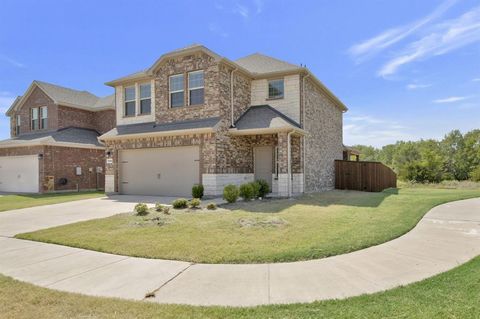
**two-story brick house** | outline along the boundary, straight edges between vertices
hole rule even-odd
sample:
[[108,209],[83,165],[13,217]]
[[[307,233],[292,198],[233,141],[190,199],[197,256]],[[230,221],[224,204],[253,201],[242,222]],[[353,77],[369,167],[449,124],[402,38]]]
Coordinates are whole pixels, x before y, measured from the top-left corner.
[[79,91],[39,81],[33,81],[25,93],[14,101],[7,114],[10,118],[11,128],[11,139],[0,141],[0,192],[40,193],[44,192],[81,189],[104,189],[105,146],[98,142],[98,136],[112,129],[115,125],[114,95],[100,98],[86,91]]
[[106,145],[106,191],[131,194],[188,196],[194,183],[204,184],[206,195],[220,195],[227,184],[238,184],[256,179],[265,179],[272,187],[273,193],[283,196],[334,188],[334,159],[342,159],[342,114],[348,109],[308,69],[259,54],[255,54],[233,61],[220,56],[201,45],[195,45],[162,55],[149,69],[106,83],[115,88],[116,127],[99,138]]

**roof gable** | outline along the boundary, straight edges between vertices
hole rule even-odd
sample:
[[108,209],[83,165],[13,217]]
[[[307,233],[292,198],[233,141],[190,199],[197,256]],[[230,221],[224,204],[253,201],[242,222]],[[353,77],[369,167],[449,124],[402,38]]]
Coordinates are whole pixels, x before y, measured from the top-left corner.
[[81,91],[68,88],[45,82],[34,80],[30,85],[24,95],[18,97],[11,106],[6,113],[7,115],[11,115],[13,111],[18,110],[27,101],[29,96],[33,93],[36,88],[40,89],[43,93],[51,99],[55,104],[60,105],[94,111],[106,109],[114,109],[114,102],[112,96],[108,96],[103,98],[100,98],[93,94],[87,91]]
[[235,60],[234,62],[239,65],[246,69],[250,72],[254,74],[260,74],[282,72],[300,71],[304,69],[303,68],[294,64],[284,61],[268,56],[259,53],[255,53],[239,59]]

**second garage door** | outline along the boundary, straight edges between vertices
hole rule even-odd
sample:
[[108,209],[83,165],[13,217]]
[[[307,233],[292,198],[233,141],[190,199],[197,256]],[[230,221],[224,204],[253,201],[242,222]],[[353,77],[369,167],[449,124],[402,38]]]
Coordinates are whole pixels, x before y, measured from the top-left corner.
[[39,164],[38,155],[28,155],[26,156],[18,156],[0,157],[0,192],[31,193],[39,193]]
[[120,182],[119,186],[121,194],[146,195],[175,196],[191,196],[191,189],[193,185],[199,183],[199,146],[190,146],[188,147],[175,147],[125,150],[119,151],[119,161],[120,165],[119,178]]

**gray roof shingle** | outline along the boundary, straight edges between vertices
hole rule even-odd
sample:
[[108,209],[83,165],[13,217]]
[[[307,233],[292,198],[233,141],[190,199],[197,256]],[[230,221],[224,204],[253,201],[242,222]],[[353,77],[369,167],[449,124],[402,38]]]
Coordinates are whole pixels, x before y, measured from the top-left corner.
[[144,123],[125,125],[120,125],[101,136],[103,137],[111,137],[135,134],[163,132],[183,130],[192,129],[213,128],[219,123],[220,119],[219,117],[212,117],[214,118],[209,118],[194,120],[182,121],[167,123],[158,124],[154,122]]
[[299,70],[303,69],[300,66],[293,64],[268,56],[259,53],[255,53],[239,59],[235,60],[234,62],[247,70],[252,73],[257,74],[277,72],[285,72]]
[[278,128],[292,126],[300,128],[300,125],[289,117],[268,105],[259,105],[255,106],[251,106],[248,110],[243,113],[235,123],[235,128],[239,130],[255,129]]
[[49,144],[62,143],[67,143],[84,144],[90,146],[96,146],[94,147],[102,146],[99,142],[97,138],[99,134],[96,130],[72,127],[52,131],[28,133],[9,139],[0,141],[0,147],[17,146],[25,145],[35,143],[49,142]]

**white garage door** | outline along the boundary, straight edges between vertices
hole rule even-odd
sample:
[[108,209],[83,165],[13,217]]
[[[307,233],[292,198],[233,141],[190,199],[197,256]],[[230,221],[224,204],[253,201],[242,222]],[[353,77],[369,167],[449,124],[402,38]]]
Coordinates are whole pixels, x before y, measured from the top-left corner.
[[39,193],[39,168],[38,155],[29,155],[27,156],[14,156],[0,157],[0,191],[3,192],[32,193]]
[[120,168],[119,175],[120,185],[120,192],[123,194],[146,195],[177,196],[191,196],[191,189],[194,184],[199,183],[199,146],[190,146],[188,147],[172,147],[129,150],[123,150],[119,152]]

